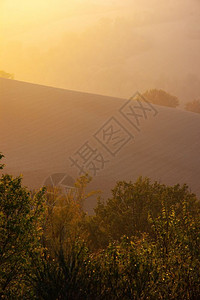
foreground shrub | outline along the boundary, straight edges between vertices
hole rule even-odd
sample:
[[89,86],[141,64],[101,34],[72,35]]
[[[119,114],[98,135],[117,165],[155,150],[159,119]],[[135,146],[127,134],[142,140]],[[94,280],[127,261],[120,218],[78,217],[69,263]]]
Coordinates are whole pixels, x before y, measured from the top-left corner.
[[21,293],[25,293],[29,288],[26,282],[26,274],[31,272],[31,261],[34,256],[40,255],[41,249],[40,239],[42,234],[42,218],[44,210],[44,190],[40,190],[33,198],[30,193],[26,188],[22,187],[22,178],[18,177],[14,178],[9,175],[3,175],[0,179],[0,297],[3,298],[14,299],[21,298]]
[[139,236],[145,232],[149,234],[153,237],[155,235],[149,223],[148,217],[149,213],[155,218],[161,214],[163,203],[165,206],[167,211],[173,207],[177,215],[181,217],[183,213],[183,203],[187,202],[187,210],[190,211],[193,216],[198,216],[199,202],[196,196],[190,192],[187,185],[180,186],[179,184],[170,187],[166,185],[155,182],[151,183],[150,179],[140,177],[134,183],[122,181],[117,183],[115,187],[112,191],[112,197],[105,202],[99,201],[95,210],[95,216],[90,217],[86,225],[89,233],[89,238],[91,242],[91,247],[101,248],[106,246],[112,241],[120,240],[121,236],[125,235],[129,237],[134,236]]
[[200,292],[200,239],[199,235],[200,229],[200,220],[189,212],[186,203],[184,203],[181,217],[177,215],[173,207],[167,211],[163,203],[161,214],[154,218],[149,214],[149,219],[155,234],[153,238],[144,233],[141,237],[134,237],[130,238],[125,236],[118,241],[110,243],[106,248],[97,252],[90,252],[84,242],[77,240],[72,248],[69,244],[69,249],[65,254],[61,252],[53,258],[45,255],[35,271],[34,280],[34,289],[38,299],[152,299],[198,299]]
[[[200,291],[200,228],[199,203],[195,195],[190,193],[186,185],[169,187],[155,182],[151,184],[148,178],[139,178],[135,183],[119,182],[113,191],[113,196],[107,203],[99,202],[94,217],[86,216],[82,209],[84,190],[80,188],[79,201],[75,202],[72,198],[58,195],[57,193],[45,196],[45,189],[33,194],[23,187],[20,177],[14,178],[9,175],[2,175],[0,179],[0,299],[38,299],[45,300],[86,299],[91,300],[116,299],[199,299]],[[95,238],[99,232],[101,237]]]

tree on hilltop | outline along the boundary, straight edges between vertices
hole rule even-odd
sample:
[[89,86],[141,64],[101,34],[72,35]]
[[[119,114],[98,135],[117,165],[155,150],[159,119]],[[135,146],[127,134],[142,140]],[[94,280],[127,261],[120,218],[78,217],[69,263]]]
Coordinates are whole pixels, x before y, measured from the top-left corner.
[[14,74],[12,73],[8,73],[2,70],[0,70],[0,77],[3,78],[10,79],[14,79]]
[[185,108],[188,112],[189,111],[197,113],[200,113],[200,99],[198,100],[194,100],[191,102],[187,102],[185,106]]
[[165,91],[160,89],[161,90],[155,89],[150,89],[143,93],[142,96],[148,101],[153,104],[159,105],[172,107],[176,108],[179,104],[179,101],[177,97],[170,94]]

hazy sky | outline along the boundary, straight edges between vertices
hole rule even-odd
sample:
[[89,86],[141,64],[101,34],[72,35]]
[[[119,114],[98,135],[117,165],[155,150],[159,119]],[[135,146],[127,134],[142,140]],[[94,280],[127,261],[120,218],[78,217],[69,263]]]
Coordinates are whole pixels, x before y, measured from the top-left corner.
[[0,69],[13,73],[16,79],[26,81],[70,89],[129,98],[136,90],[143,91],[150,88],[162,88],[176,95],[183,101],[200,98],[200,0],[111,0],[70,0],[0,0]]

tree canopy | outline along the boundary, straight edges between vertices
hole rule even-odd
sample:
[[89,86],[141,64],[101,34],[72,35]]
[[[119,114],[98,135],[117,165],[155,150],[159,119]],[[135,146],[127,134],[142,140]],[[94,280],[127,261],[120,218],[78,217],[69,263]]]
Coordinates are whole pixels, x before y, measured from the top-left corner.
[[0,179],[0,298],[13,299],[19,299],[23,288],[26,294],[25,287],[26,287],[27,275],[30,271],[31,259],[40,253],[41,249],[40,239],[42,231],[42,218],[44,210],[43,201],[44,203],[44,188],[33,196],[32,198],[29,190],[22,186],[22,177],[17,177],[15,178],[10,175],[2,175]]
[[[0,164],[0,169],[3,169],[4,165],[5,164]],[[0,161],[4,156],[4,155],[0,153]]]
[[195,101],[188,102],[186,103],[185,108],[187,111],[195,112],[196,113],[200,113],[200,100],[193,100]]
[[177,97],[170,94],[163,90],[159,89],[150,89],[143,93],[142,96],[148,101],[153,104],[165,106],[173,107],[175,108],[179,105],[179,101]]
[[145,178],[139,177],[137,181],[133,183],[124,181],[118,182],[112,192],[112,197],[105,202],[99,201],[95,210],[95,215],[92,219],[91,235],[92,237],[100,247],[104,246],[111,241],[120,240],[121,236],[125,235],[129,237],[134,236],[138,236],[142,233],[147,233],[152,236],[153,232],[148,219],[149,213],[154,218],[158,217],[162,210],[163,204],[167,212],[173,207],[177,215],[181,216],[183,209],[183,204],[186,200],[189,209],[194,216],[200,207],[200,205],[196,195],[190,192],[188,186],[176,184],[175,186],[168,186],[164,184],[161,184],[156,181],[152,183],[149,178]]
[[0,77],[10,79],[14,79],[14,74],[5,72],[6,71],[0,70]]
[[74,197],[74,193],[63,195],[56,189],[50,193],[46,193],[44,188],[37,192],[32,192],[22,185],[22,178],[4,174],[0,178],[0,299],[34,299],[47,300],[84,299],[88,300],[97,299],[128,299],[134,300],[143,299],[184,299],[191,300],[199,298],[200,290],[200,232],[199,201],[195,195],[191,193],[186,185],[179,185],[169,186],[140,177],[134,183],[124,181],[118,182],[112,191],[112,196],[106,201],[99,200],[94,216],[88,216],[82,209],[83,203],[87,196],[85,188],[89,180],[82,177],[77,183],[80,192]]

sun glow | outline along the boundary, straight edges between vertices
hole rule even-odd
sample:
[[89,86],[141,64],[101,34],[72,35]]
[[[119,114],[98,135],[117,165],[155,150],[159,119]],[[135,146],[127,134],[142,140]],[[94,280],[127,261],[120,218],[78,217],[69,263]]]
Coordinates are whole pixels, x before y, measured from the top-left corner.
[[199,3],[195,0],[177,0],[128,0],[124,1],[118,0],[13,0],[0,0],[0,70],[15,74],[15,79],[41,84],[116,96],[129,97],[134,90],[144,90],[154,87],[165,89],[172,93],[184,98],[188,95],[193,98],[199,97],[199,81],[200,74],[198,66],[200,43],[198,30],[199,26]]

